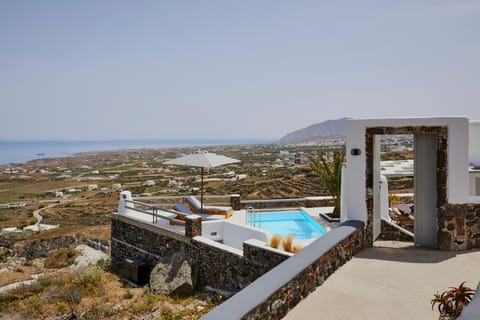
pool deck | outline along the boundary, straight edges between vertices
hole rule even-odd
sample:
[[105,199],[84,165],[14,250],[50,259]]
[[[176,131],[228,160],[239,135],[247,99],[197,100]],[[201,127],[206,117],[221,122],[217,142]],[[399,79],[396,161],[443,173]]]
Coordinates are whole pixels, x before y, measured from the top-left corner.
[[410,246],[399,248],[393,248],[399,243],[376,242],[376,247],[366,249],[340,268],[319,287],[287,314],[285,320],[301,319],[305,320],[322,318],[327,319],[392,319],[438,319],[438,312],[432,309],[430,303],[434,293],[443,291],[452,286],[457,286],[464,280],[469,287],[475,288],[480,280],[480,250],[464,252],[447,252],[421,249]]
[[[171,225],[168,220],[160,218],[161,214],[167,217],[172,215],[171,214],[159,211],[159,217],[155,223],[152,222],[152,216],[144,213],[132,210],[128,210],[125,216],[171,231],[181,234],[185,234],[185,227],[182,225]],[[319,215],[320,212],[328,213],[332,211],[333,207],[318,207],[316,208],[302,208],[312,219],[322,226],[328,231],[335,227],[339,223],[331,223]],[[244,225],[246,222],[246,210],[239,210],[234,212],[233,216],[227,220],[237,224]],[[313,242],[315,238],[310,239],[294,239],[294,245],[298,245],[304,247]]]

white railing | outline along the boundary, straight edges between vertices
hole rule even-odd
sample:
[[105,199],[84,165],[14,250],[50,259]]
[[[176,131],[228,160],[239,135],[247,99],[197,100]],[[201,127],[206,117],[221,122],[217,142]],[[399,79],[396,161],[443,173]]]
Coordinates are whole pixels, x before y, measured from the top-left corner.
[[127,214],[129,210],[148,215],[152,217],[152,223],[157,224],[159,218],[173,222],[178,225],[183,225],[186,223],[183,221],[176,218],[178,217],[184,217],[188,215],[184,213],[166,209],[161,207],[157,204],[147,203],[133,200],[129,191],[123,191],[120,195],[118,210],[118,214]]

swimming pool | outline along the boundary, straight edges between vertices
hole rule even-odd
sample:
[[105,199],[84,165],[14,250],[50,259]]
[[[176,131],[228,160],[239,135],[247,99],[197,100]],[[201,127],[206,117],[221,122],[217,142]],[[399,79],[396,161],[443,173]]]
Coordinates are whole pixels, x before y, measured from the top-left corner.
[[248,225],[269,231],[272,235],[279,234],[286,237],[290,234],[295,234],[295,237],[299,239],[309,239],[318,237],[326,233],[326,230],[315,222],[309,215],[302,210],[291,210],[287,211],[263,212],[255,212],[255,214],[249,214],[247,217]]

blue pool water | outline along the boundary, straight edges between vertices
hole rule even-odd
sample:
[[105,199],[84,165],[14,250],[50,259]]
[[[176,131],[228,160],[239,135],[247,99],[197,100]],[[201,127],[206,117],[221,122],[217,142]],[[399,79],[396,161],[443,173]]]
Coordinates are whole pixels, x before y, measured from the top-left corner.
[[249,214],[248,219],[248,223],[249,225],[269,231],[272,235],[279,234],[286,237],[290,234],[295,234],[295,237],[299,239],[308,239],[318,237],[326,233],[326,230],[315,222],[308,214],[301,210],[294,210],[290,211],[266,212],[256,213],[255,224],[253,220],[254,216]]

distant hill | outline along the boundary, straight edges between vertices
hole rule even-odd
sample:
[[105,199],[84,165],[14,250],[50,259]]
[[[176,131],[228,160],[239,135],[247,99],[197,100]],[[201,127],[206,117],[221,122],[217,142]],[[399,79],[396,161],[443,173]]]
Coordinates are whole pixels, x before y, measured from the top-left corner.
[[350,118],[340,118],[342,119],[330,120],[326,121],[308,126],[308,127],[289,133],[279,140],[278,143],[297,143],[320,139],[325,138],[345,135],[345,120]]

